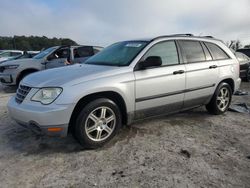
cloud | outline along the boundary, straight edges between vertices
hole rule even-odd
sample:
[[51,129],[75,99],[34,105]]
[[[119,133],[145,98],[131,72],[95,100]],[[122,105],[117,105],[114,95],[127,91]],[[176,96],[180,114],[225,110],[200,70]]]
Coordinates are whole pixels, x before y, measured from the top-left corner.
[[128,0],[124,1],[120,0],[107,0],[103,1],[91,0],[70,0],[46,0],[42,1],[36,0],[2,0],[0,10],[0,35],[4,36],[21,35],[35,35],[53,37],[67,37],[72,39],[81,44],[90,44],[107,45],[120,40],[149,37],[175,33],[190,33],[206,35],[212,35],[223,40],[240,39],[245,43],[250,42],[250,23],[248,20],[248,16],[250,8],[250,0],[240,0],[236,1],[228,0],[211,0],[207,1],[203,0],[177,0],[173,1],[167,0]]

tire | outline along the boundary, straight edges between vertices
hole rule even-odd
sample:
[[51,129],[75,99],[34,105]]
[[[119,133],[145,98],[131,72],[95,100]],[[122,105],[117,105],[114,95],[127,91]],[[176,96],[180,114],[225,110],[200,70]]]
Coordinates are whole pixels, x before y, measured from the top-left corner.
[[212,98],[209,103],[209,104],[206,105],[206,108],[208,112],[215,115],[219,115],[225,113],[228,109],[230,105],[232,96],[232,90],[229,84],[223,82],[221,83],[220,83],[215,92]]
[[22,74],[18,77],[18,78],[16,82],[16,86],[18,87],[21,81],[28,75],[32,73],[35,73],[33,72],[27,72]]
[[83,147],[89,149],[94,149],[102,146],[114,137],[117,132],[120,128],[122,124],[121,112],[119,108],[112,100],[105,98],[99,98],[87,104],[81,111],[77,118],[76,123],[74,129],[74,136]]

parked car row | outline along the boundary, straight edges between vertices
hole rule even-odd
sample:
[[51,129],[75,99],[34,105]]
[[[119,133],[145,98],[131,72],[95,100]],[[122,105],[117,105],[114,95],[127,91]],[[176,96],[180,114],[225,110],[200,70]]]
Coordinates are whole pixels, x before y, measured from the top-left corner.
[[21,54],[17,56],[8,57],[8,59],[0,62],[0,64],[4,62],[13,60],[22,59],[31,58],[38,54],[39,53],[41,52],[39,51],[24,51],[23,54]]
[[23,78],[28,75],[32,73],[46,69],[54,68],[58,67],[65,66],[65,61],[71,62],[72,64],[77,63],[82,63],[91,56],[92,56],[102,50],[102,47],[94,46],[56,46],[47,49],[34,56],[34,57],[29,59],[23,58],[18,58],[15,60],[4,62],[0,64],[0,82],[5,85],[11,86],[12,85],[18,85]]
[[23,51],[15,50],[2,50],[0,53],[0,63],[7,60],[12,59],[10,58],[16,57],[22,55],[23,55],[24,52]]
[[[18,61],[6,62],[1,68],[2,82],[10,85],[20,82],[16,95],[9,100],[8,107],[11,117],[23,126],[42,134],[66,136],[70,131],[80,143],[86,148],[96,148],[102,146],[114,136],[122,125],[132,123],[149,117],[167,114],[205,105],[209,113],[218,115],[226,112],[230,104],[233,93],[239,88],[241,81],[240,77],[239,63],[235,55],[222,41],[209,37],[199,37],[187,34],[163,36],[141,40],[132,40],[115,43],[96,54],[100,49],[88,46],[64,47],[52,47],[40,53],[29,61]],[[73,65],[38,72],[30,75],[21,80],[19,76],[28,67],[34,66],[34,71],[61,66],[66,58],[77,63]],[[82,61],[86,62],[77,64]]]

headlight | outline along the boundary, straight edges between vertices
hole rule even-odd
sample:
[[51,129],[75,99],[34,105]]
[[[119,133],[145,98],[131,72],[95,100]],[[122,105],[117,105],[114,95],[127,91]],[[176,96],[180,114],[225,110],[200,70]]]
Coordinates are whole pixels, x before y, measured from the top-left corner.
[[3,67],[6,69],[15,69],[19,67],[19,65],[8,65]]
[[61,94],[62,90],[62,88],[41,88],[43,89],[39,89],[34,95],[31,99],[33,101],[41,102],[41,103],[46,105],[49,104],[50,104],[55,101],[57,97]]

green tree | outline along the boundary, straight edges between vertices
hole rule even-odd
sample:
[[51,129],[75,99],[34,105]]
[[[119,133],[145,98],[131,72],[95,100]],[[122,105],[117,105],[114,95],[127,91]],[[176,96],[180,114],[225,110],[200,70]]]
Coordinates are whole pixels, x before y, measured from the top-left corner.
[[24,50],[31,50],[38,51],[52,46],[67,45],[76,45],[78,44],[74,41],[70,39],[66,38],[49,38],[45,36],[40,37],[38,36],[28,36],[30,37],[24,36],[15,36],[11,37],[0,37],[0,49],[3,50],[13,49]]
[[231,40],[229,46],[228,44],[229,48],[230,48],[236,51],[237,50],[242,47],[241,41],[239,40]]

